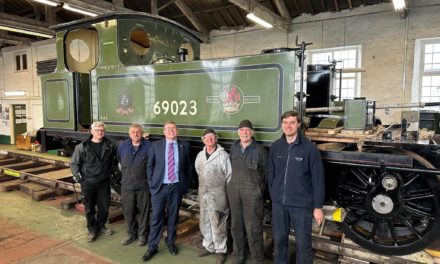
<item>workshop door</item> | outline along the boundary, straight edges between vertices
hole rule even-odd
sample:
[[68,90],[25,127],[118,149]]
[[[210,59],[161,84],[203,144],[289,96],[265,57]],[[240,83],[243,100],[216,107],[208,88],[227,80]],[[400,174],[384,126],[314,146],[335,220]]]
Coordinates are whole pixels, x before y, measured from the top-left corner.
[[26,132],[27,130],[26,108],[26,104],[13,104],[12,106],[11,104],[12,111],[10,111],[11,129],[11,144],[16,144],[16,135],[22,134]]

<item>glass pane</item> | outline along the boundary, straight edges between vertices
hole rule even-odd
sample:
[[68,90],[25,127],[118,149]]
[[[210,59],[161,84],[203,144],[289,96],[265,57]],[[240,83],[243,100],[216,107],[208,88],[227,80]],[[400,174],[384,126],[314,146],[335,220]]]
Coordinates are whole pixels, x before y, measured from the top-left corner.
[[24,54],[22,56],[22,62],[23,66],[22,68],[23,70],[27,70],[27,56],[28,55]]
[[432,76],[431,81],[432,82],[431,85],[434,86],[439,86],[440,88],[440,75],[438,76]]
[[440,63],[440,53],[434,53],[433,56],[433,63]]
[[16,61],[16,71],[20,71],[21,69],[21,64],[20,55],[16,55],[15,57]]
[[432,63],[432,54],[431,53],[429,54],[425,54],[424,61],[425,64],[430,63]]
[[426,44],[425,47],[425,53],[432,53],[433,49],[433,45],[431,44]]
[[422,81],[422,86],[431,86],[431,76],[423,76]]

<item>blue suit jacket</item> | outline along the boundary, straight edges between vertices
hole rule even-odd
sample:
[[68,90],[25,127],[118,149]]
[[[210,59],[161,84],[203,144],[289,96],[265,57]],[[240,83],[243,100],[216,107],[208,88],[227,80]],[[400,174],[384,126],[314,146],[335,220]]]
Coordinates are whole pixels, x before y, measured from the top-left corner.
[[[153,142],[150,148],[148,157],[147,172],[149,184],[150,191],[152,195],[157,194],[162,186],[163,181],[165,173],[165,158],[166,140],[164,139]],[[190,159],[190,148],[188,143],[180,140],[177,140],[179,159],[179,189],[182,195],[187,192],[189,186],[191,173],[192,169],[192,163]]]

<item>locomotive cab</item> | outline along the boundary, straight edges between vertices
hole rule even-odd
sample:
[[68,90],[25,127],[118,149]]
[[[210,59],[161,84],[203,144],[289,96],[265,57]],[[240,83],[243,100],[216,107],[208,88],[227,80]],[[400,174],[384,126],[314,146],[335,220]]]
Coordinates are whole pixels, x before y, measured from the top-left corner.
[[[191,61],[199,59],[200,53],[199,45],[201,41],[195,34],[172,21],[159,17],[135,13],[116,13],[104,15],[97,19],[91,18],[55,26],[56,33],[57,65],[56,69],[53,73],[42,76],[42,83],[44,106],[44,127],[41,131],[42,151],[63,146],[69,152],[78,141],[87,137],[87,133],[93,118],[93,96],[92,88],[94,84],[92,80],[101,74],[114,73],[119,69],[131,66],[140,66],[163,62],[178,62],[182,60],[182,49],[186,52],[185,60]],[[123,113],[129,111],[130,97],[120,99]],[[64,138],[77,138],[77,140],[61,143]]]

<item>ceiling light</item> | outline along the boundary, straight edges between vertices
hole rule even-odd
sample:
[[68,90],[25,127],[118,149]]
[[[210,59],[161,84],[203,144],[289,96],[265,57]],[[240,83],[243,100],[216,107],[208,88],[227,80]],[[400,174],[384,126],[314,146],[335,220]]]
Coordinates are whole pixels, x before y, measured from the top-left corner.
[[22,91],[6,91],[4,92],[5,96],[22,96],[26,95],[26,92]]
[[398,11],[406,9],[405,0],[393,0],[394,7],[396,11]]
[[33,0],[33,1],[48,5],[56,7],[54,6],[58,6],[59,3],[57,2],[52,1],[48,0]]
[[86,11],[82,9],[76,8],[78,7],[73,7],[65,3],[64,2],[63,7],[64,9],[79,13],[90,16],[93,16],[94,17],[98,15],[98,14],[92,12]]
[[273,25],[262,19],[254,15],[256,14],[253,13],[248,13],[246,17],[256,23],[268,29],[272,28],[273,26]]
[[0,25],[0,30],[3,30],[15,32],[29,35],[38,36],[46,38],[53,38],[53,35],[50,34],[33,31],[26,29],[19,28],[13,27],[8,26]]

